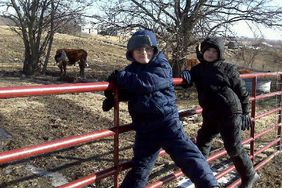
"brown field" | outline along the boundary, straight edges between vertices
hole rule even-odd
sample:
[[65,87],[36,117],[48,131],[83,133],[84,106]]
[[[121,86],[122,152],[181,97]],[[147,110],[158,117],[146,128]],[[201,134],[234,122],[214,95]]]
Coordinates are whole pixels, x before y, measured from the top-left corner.
[[[81,134],[112,127],[113,123],[113,111],[103,112],[101,107],[104,97],[102,92],[95,93],[85,93],[5,99],[1,99],[0,106],[0,128],[6,130],[10,135],[6,138],[0,134],[0,152],[54,140],[68,136]],[[47,188],[71,181],[101,170],[113,165],[113,137],[105,139],[76,147],[5,165],[0,166],[0,187],[14,188],[33,187]],[[87,81],[104,81],[109,73],[116,69],[120,69],[128,63],[124,57],[125,50],[123,41],[117,37],[89,36],[72,36],[61,34],[56,34],[52,54],[52,58],[57,48],[84,48],[89,54],[88,62],[90,66],[86,71]],[[20,38],[13,33],[6,27],[0,27],[0,87],[5,87],[25,85],[59,84],[64,82],[58,81],[59,71],[52,61],[49,63],[47,75],[36,75],[28,78],[19,73],[22,68],[23,48]],[[281,169],[282,156],[280,152],[271,162],[260,170],[261,180],[256,187],[261,188],[273,187],[278,188],[282,186],[281,180],[282,178]],[[177,103],[180,109],[193,108],[197,106],[197,95],[194,88],[184,91],[177,87]],[[169,157],[159,158],[151,175],[151,179],[156,180],[176,169]],[[134,133],[130,132],[120,136],[120,161],[131,160]],[[191,118],[184,118],[183,122],[186,131],[193,139],[201,123],[201,117],[195,116]],[[277,115],[261,119],[257,124],[257,131],[262,130],[277,121]],[[130,123],[130,118],[127,112],[127,106],[124,102],[120,104],[120,119],[122,124]],[[257,109],[261,112],[277,104],[278,97],[258,104]],[[104,188],[113,186],[111,177],[87,187],[95,187]],[[257,141],[259,147],[275,137],[276,131],[270,134]],[[68,67],[68,74],[73,77],[77,76],[79,69],[75,67]],[[257,163],[276,149],[269,149],[255,159]],[[215,139],[215,149],[223,147],[220,139]],[[176,180],[162,187],[176,187]],[[270,64],[269,70],[276,70],[276,65]],[[228,51],[228,58],[232,60],[232,53]],[[266,62],[260,59],[259,62]],[[278,87],[274,84],[273,88]]]

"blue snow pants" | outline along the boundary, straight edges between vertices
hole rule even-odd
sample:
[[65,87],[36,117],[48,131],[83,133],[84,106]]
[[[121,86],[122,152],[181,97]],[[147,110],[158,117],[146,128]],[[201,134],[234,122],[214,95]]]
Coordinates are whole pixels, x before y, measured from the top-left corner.
[[178,167],[180,167],[183,173],[190,178],[193,183],[199,188],[209,188],[218,185],[217,181],[214,176],[205,158],[197,147],[188,137],[185,133],[183,129],[182,124],[178,119],[173,119],[168,123],[164,124],[161,128],[148,132],[136,132],[134,149],[133,165],[132,169],[129,171],[121,185],[121,188],[143,188],[145,187],[152,169],[158,156],[160,149],[163,148],[167,152]]

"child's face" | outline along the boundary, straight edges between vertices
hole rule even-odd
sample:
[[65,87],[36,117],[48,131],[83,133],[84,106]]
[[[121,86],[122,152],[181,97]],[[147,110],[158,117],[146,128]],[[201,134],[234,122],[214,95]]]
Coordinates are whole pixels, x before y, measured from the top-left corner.
[[132,55],[134,59],[138,62],[142,64],[148,64],[152,58],[154,54],[154,48],[150,47],[151,46],[147,46],[142,48],[138,48],[134,50],[133,49]]
[[217,49],[213,48],[209,48],[204,52],[203,56],[204,60],[206,60],[208,62],[213,62],[217,60],[218,60],[218,54],[219,56]]

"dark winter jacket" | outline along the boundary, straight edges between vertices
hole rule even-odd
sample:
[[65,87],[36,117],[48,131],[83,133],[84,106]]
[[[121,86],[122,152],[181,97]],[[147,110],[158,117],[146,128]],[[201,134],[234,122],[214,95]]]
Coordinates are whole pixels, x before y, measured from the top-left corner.
[[[150,62],[147,64],[141,64],[134,61],[123,70],[117,73],[117,78],[116,83],[121,89],[125,90],[129,93],[128,98],[128,109],[135,127],[136,131],[141,131],[146,132],[155,129],[174,118],[178,118],[178,112],[176,104],[176,99],[173,84],[172,75],[172,71],[170,66],[165,56],[162,52],[157,52]],[[157,46],[155,36],[145,33],[149,36],[153,46]]]
[[[249,102],[248,97],[248,93],[246,89],[244,81],[239,77],[239,73],[235,65],[224,62],[224,43],[222,40],[218,40],[218,38],[208,38],[201,44],[201,48],[202,54],[207,48],[207,46],[213,46],[217,48],[219,52],[219,60],[211,63],[205,61],[200,57],[199,59],[201,63],[193,67],[190,72],[192,81],[195,83],[198,93],[198,97],[199,103],[203,110],[208,113],[210,111],[217,112],[223,115],[229,115],[241,113],[246,114],[248,113],[248,104]],[[197,54],[198,58],[201,55]]]

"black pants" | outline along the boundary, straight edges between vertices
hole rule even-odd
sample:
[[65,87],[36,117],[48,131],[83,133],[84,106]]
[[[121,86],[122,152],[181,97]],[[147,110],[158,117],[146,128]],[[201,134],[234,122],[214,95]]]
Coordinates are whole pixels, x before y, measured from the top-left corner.
[[203,123],[202,127],[198,130],[197,141],[197,145],[205,157],[207,158],[209,154],[211,147],[212,141],[219,133],[223,140],[225,148],[227,152],[237,171],[241,177],[242,181],[247,180],[254,175],[255,172],[253,168],[253,165],[247,153],[243,147],[242,142],[241,131],[241,127],[242,123],[241,114],[235,114],[231,116],[225,116],[213,113],[214,112],[203,112]]

